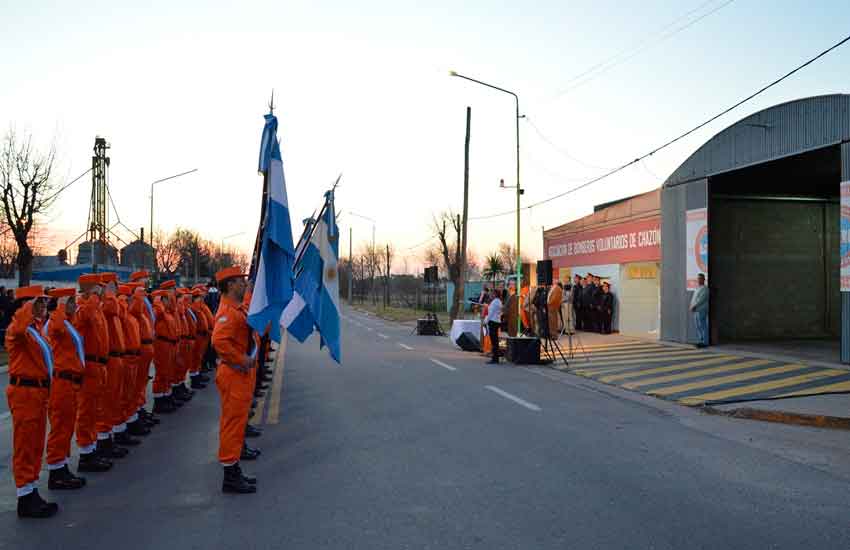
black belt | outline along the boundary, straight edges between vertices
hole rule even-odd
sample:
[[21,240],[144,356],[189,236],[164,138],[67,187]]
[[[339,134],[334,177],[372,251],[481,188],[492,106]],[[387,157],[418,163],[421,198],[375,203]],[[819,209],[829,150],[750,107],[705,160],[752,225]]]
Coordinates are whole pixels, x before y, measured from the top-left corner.
[[83,375],[79,374],[69,371],[54,371],[54,377],[62,379],[67,380],[75,384],[82,384],[83,380]]
[[153,344],[153,340],[149,340],[151,339],[147,340],[142,340],[141,343],[143,345],[148,345]]
[[201,332],[197,334],[200,336],[205,336],[209,335],[209,332]]
[[117,358],[123,357],[124,353],[123,352],[111,351],[109,353],[110,358],[111,357],[119,357]]
[[169,338],[161,336],[157,336],[156,339],[158,340],[167,342],[171,344],[176,344],[177,342],[177,340],[173,340]]
[[38,379],[26,378],[18,376],[10,376],[9,383],[10,385],[22,387],[49,388],[50,384],[49,379]]
[[99,357],[95,355],[85,355],[85,360],[88,361],[102,364],[106,364],[108,362],[108,358],[106,357]]
[[182,340],[187,340],[191,341],[196,339],[194,337],[190,337],[184,336],[180,338],[184,339]]
[[128,351],[124,353],[126,354],[124,355],[140,356],[142,352],[138,351]]

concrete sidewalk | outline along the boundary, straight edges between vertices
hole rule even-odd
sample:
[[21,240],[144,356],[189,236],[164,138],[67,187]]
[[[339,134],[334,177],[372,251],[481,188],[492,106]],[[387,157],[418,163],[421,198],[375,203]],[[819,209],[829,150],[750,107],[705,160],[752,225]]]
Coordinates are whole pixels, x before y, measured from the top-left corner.
[[[806,426],[850,430],[850,393],[831,393],[828,386],[824,386],[823,394],[764,399],[742,399],[737,401],[731,396],[726,403],[705,403],[693,402],[683,399],[681,403],[700,407],[705,413]],[[609,361],[601,370],[607,373],[623,371],[615,366],[618,358],[628,359],[621,350],[631,347],[648,349],[644,346],[663,346],[684,352],[697,349],[693,346],[626,336],[617,334],[607,335],[579,332],[570,339],[565,335],[559,339],[559,345],[571,364],[567,369],[553,362],[554,368],[630,389],[640,391],[640,383],[632,384],[612,381],[616,379],[640,376],[634,371],[640,367],[627,367],[633,374],[601,377],[594,373],[601,369],[592,366],[599,361]],[[728,346],[711,347],[699,351],[708,355],[732,357],[736,359],[758,359],[767,361],[792,363],[801,368],[818,367],[850,372],[850,367],[839,363],[812,360],[812,356],[803,348],[799,354],[794,353],[795,348],[791,345],[775,350],[780,353],[768,353],[764,350],[739,349]],[[678,364],[651,371],[680,372]],[[847,391],[845,383],[829,386]],[[661,390],[656,397],[663,397],[665,391]],[[686,373],[678,378],[687,378]],[[631,359],[630,363],[640,363]]]

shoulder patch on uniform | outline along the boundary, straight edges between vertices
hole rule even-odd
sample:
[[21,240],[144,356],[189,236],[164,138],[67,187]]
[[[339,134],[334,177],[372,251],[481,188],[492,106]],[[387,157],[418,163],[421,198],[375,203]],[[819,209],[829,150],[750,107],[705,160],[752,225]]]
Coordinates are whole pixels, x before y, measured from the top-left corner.
[[217,322],[223,322],[227,321],[227,316],[221,316],[218,320]]

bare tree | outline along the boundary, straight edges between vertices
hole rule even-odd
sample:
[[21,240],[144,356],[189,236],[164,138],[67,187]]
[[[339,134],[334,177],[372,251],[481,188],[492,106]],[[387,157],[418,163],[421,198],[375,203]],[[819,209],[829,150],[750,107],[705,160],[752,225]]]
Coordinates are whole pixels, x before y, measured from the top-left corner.
[[153,236],[153,244],[155,251],[155,257],[159,271],[171,275],[176,274],[179,268],[180,252],[173,239],[167,236],[162,231],[156,231]]
[[17,246],[10,230],[4,225],[0,225],[0,278],[7,279],[11,279],[14,277],[16,261],[18,254]]
[[448,211],[433,219],[433,227],[437,236],[440,255],[448,277],[454,284],[454,294],[449,313],[451,321],[455,320],[462,304],[464,288],[463,281],[461,234],[462,227],[460,217],[452,212]]
[[31,245],[31,231],[36,218],[48,210],[55,198],[55,185],[51,178],[56,156],[55,146],[51,145],[46,152],[37,149],[32,143],[32,136],[26,135],[19,139],[14,130],[10,129],[5,136],[0,153],[0,195],[2,199],[3,217],[17,245],[16,262],[19,274],[19,286],[28,286],[31,280],[34,251]]
[[390,305],[390,278],[393,260],[395,256],[395,249],[393,245],[389,244],[384,244],[376,246],[377,251],[380,255],[377,264],[377,271],[384,281],[384,306],[386,307]]

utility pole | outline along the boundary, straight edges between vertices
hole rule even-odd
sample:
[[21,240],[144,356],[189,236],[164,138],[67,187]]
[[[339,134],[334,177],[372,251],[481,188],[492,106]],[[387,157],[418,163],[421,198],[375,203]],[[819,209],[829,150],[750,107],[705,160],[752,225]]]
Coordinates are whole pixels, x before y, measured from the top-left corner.
[[451,307],[452,321],[456,318],[462,316],[464,306],[465,288],[465,282],[467,275],[467,236],[469,169],[469,153],[471,129],[471,107],[467,106],[466,115],[466,129],[464,151],[464,158],[465,162],[464,169],[463,210],[462,217],[457,215],[457,238],[460,248],[459,255],[458,278],[455,282],[455,287],[452,308]]
[[193,257],[194,273],[193,271],[194,279],[194,284],[198,284],[199,274],[199,245],[197,237],[194,243]]
[[353,230],[350,226],[349,231],[349,263],[348,292],[349,304],[353,306],[353,272],[354,268],[353,259],[353,247],[352,243],[353,237]]
[[389,243],[386,246],[386,261],[387,259],[386,268],[386,275],[385,298],[385,308],[389,307],[390,299],[390,258]]

